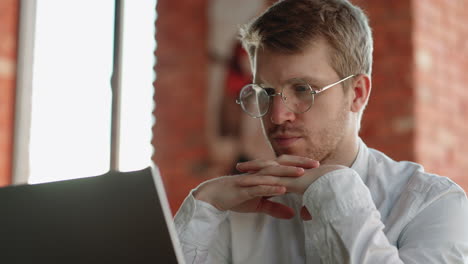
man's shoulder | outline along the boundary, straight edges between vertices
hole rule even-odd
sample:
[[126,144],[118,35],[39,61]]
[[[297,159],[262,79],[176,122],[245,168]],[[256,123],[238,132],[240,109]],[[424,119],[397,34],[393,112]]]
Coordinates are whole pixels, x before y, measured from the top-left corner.
[[414,162],[406,161],[396,161],[379,151],[374,149],[370,149],[370,162],[369,166],[376,170],[382,171],[386,172],[382,176],[386,177],[389,181],[404,181],[406,186],[404,189],[407,191],[420,193],[427,197],[439,197],[444,194],[450,192],[459,192],[464,194],[463,189],[453,181],[447,177],[427,172],[422,165]]
[[441,204],[452,205],[459,203],[467,203],[466,195],[461,187],[451,180],[449,178],[426,172],[423,166],[414,162],[393,160],[381,152],[374,150],[370,150],[369,161],[369,170],[373,175],[369,175],[367,184],[370,188],[372,194],[384,222],[389,228],[392,226],[397,229],[402,229],[413,219],[427,209]]
[[450,178],[422,171],[417,171],[411,178],[408,184],[408,190],[412,192],[418,193],[423,200],[422,203],[431,203],[437,200],[448,196],[449,195],[463,196],[466,197],[464,190],[457,184],[453,181]]

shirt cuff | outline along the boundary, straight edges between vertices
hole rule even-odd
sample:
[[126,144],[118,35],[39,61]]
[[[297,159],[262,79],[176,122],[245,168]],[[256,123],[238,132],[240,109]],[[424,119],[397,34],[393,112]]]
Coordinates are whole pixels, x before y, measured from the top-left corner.
[[350,168],[345,168],[330,172],[322,176],[309,186],[303,197],[303,202],[314,219],[324,222],[329,222],[338,217],[352,214],[353,211],[360,209],[376,209],[369,190],[356,171]]
[[210,204],[200,200],[195,199],[193,195],[193,190],[192,190],[181,206],[176,215],[174,221],[180,240],[203,247],[209,247],[211,242],[217,233],[218,226],[228,217],[228,211],[221,211],[217,209]]

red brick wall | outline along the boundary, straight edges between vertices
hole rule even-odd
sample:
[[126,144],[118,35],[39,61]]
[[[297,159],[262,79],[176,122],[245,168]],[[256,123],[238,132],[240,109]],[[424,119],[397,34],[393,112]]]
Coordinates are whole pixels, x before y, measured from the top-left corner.
[[360,0],[352,2],[361,7],[369,15],[374,38],[374,55],[372,89],[370,100],[364,115],[360,135],[369,147],[377,148],[397,160],[415,160],[414,145],[414,97],[412,56],[413,58],[412,31],[412,23],[411,2],[406,0],[386,1],[372,1]]
[[468,152],[468,144],[465,140],[468,130],[468,125],[464,120],[468,111],[468,92],[465,88],[468,78],[464,72],[468,65],[468,27],[466,22],[468,13],[468,1],[370,1],[360,0],[354,2],[363,7],[370,17],[375,39],[373,89],[369,106],[364,117],[361,135],[369,145],[383,151],[398,160],[410,160],[422,164],[427,171],[452,178],[468,191],[468,177],[463,177],[464,171],[468,170],[468,162],[464,160]]
[[14,120],[14,99],[15,93],[16,71],[17,41],[18,22],[19,0],[2,0],[0,3],[0,154],[0,186],[4,186],[11,183],[12,164],[12,148]]
[[433,1],[413,1],[414,22],[413,39],[415,53],[414,72],[415,106],[416,124],[415,128],[416,140],[416,160],[424,165],[427,170],[439,174],[449,176],[468,191],[468,177],[466,173],[468,169],[468,143],[466,139],[468,135],[468,76],[467,72],[468,68],[468,1]]
[[207,65],[208,61],[206,49],[207,45],[207,0],[158,0],[157,7],[156,35],[157,45],[156,54],[157,58],[156,67],[155,97],[156,107],[155,111],[156,119],[153,140],[155,148],[154,159],[160,168],[172,208],[175,211],[191,189],[204,179],[198,172],[207,150],[204,138],[205,116],[205,107],[207,84]]

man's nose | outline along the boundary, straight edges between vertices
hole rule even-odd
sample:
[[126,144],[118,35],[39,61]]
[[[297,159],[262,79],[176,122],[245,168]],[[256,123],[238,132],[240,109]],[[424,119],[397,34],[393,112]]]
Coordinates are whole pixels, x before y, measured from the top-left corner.
[[287,121],[294,121],[296,116],[296,114],[287,107],[282,100],[282,95],[277,95],[272,98],[272,99],[269,116],[270,114],[270,120],[273,124],[278,125],[285,123]]

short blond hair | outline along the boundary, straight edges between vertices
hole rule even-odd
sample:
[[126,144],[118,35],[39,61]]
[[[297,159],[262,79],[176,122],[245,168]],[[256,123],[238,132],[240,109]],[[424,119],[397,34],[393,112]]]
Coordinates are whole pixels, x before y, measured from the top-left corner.
[[333,68],[341,78],[354,74],[364,74],[371,75],[372,65],[373,39],[367,17],[361,9],[344,0],[284,0],[276,3],[250,23],[243,26],[240,31],[242,43],[252,61],[257,48],[263,47],[275,52],[291,54],[300,52],[318,38],[323,37],[331,47],[330,62]]

